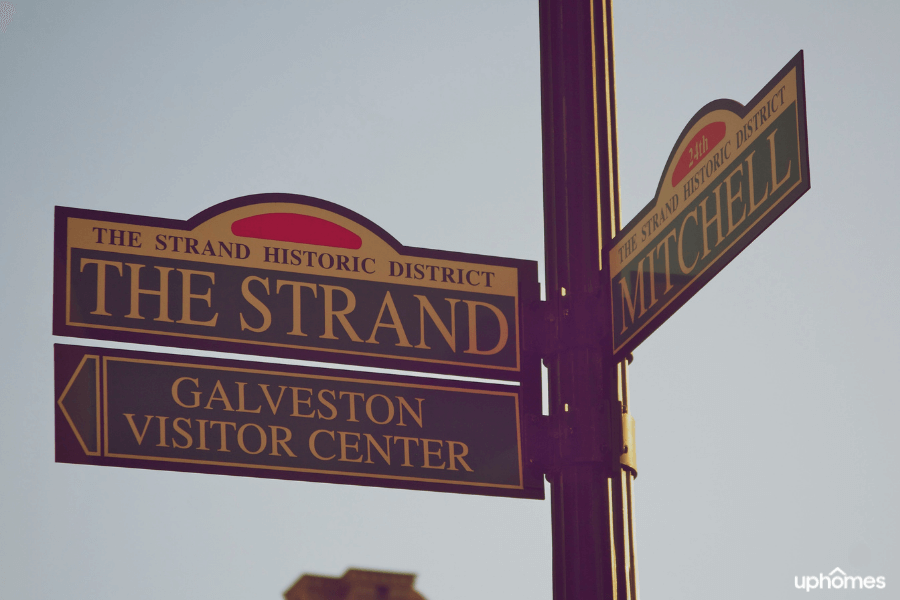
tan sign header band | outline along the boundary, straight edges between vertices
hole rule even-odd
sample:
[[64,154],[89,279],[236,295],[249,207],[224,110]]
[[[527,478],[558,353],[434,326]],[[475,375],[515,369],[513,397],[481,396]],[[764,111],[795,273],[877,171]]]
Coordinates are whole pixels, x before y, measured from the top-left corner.
[[661,177],[656,198],[616,236],[608,257],[610,283],[613,350],[618,359],[627,355],[692,296],[810,188],[802,53],[799,54],[746,106],[727,100],[714,101],[694,116],[675,145]]
[[57,207],[56,232],[54,333],[62,335],[178,346],[514,380],[522,380],[522,306],[538,299],[537,270],[535,262],[404,247],[374,224],[344,208],[317,199],[286,194],[264,194],[224,202],[185,222]]

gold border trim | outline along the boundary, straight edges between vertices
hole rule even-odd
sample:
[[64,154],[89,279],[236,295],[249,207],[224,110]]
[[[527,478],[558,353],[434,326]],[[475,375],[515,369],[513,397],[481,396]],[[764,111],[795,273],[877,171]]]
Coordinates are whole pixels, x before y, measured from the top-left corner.
[[[690,289],[699,277],[718,263],[718,259],[716,259],[694,275],[690,282],[685,285],[673,296],[656,310],[654,315],[620,344],[614,346],[613,353],[617,353],[632,339],[652,323],[654,318],[667,308],[686,291]],[[795,184],[785,191],[779,199],[770,205],[768,209],[761,213],[751,227],[755,227],[762,219],[778,206],[790,193],[804,182],[801,170],[800,177]],[[802,147],[800,143],[799,110],[797,100],[792,105],[799,123],[795,133],[798,143],[798,158],[802,159],[801,153]],[[750,232],[750,227],[742,235],[736,238],[719,253],[720,257],[727,252],[736,244],[745,238]],[[610,270],[610,283],[624,268],[614,275]],[[711,188],[705,188],[702,192],[697,194],[698,199]],[[610,293],[612,294],[612,285],[610,285]],[[614,296],[611,300],[615,300]]]
[[[103,396],[104,428],[104,457],[135,459],[186,464],[195,464],[317,474],[404,481],[410,481],[502,489],[511,489],[524,490],[522,443],[520,427],[520,393],[511,391],[472,389],[468,388],[399,382],[313,374],[295,373],[279,371],[146,359],[109,356],[103,356],[103,374],[104,392]],[[192,367],[212,370],[272,375],[333,381],[342,381],[383,385],[392,385],[400,387],[437,390],[511,397],[514,402],[516,419],[517,457],[519,481],[518,485],[488,483],[379,474],[374,474],[295,467],[250,464],[235,462],[228,462],[110,453],[109,448],[109,388],[107,384],[110,362],[121,362]]]
[[[101,395],[100,390],[99,355],[84,355],[81,361],[66,386],[57,402],[60,409],[86,455],[91,456],[100,456],[101,452],[100,447],[101,443],[100,438],[100,424],[101,426],[100,409]],[[88,449],[87,445],[81,435],[63,404],[72,386],[88,360],[92,360],[96,361],[95,368],[96,402],[96,418],[97,448],[93,451]]]
[[[71,326],[154,335],[164,338],[169,336],[244,344],[276,347],[327,353],[352,355],[430,363],[445,364],[485,369],[518,372],[521,366],[510,367],[450,361],[434,359],[421,359],[395,355],[379,354],[305,346],[265,342],[235,338],[229,338],[170,332],[162,332],[150,329],[132,329],[123,327],[86,323],[71,321],[67,320],[67,325]],[[234,353],[234,350],[217,350],[215,351]],[[159,344],[154,341],[153,345],[161,345],[165,343],[161,340]],[[521,333],[517,330],[517,340]],[[516,309],[518,321],[518,303]],[[517,364],[519,359],[517,346]]]

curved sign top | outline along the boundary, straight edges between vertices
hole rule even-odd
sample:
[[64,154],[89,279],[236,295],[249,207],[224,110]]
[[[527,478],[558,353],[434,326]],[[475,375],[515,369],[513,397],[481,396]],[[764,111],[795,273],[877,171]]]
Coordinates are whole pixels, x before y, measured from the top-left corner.
[[615,238],[606,260],[611,286],[613,351],[618,359],[625,357],[810,188],[802,51],[746,106],[730,100],[719,100],[706,105],[686,126],[671,153],[661,177],[656,196]]
[[289,194],[262,194],[226,201],[184,221],[56,207],[54,299],[54,335],[175,346],[511,380],[522,380],[522,306],[539,298],[536,262],[405,247],[372,222],[349,210],[315,198]]

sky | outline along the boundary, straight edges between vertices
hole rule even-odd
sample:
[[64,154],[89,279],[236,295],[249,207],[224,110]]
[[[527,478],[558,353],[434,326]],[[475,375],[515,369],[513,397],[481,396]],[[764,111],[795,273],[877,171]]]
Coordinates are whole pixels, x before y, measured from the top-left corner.
[[[550,502],[54,463],[53,343],[80,342],[51,335],[53,208],[57,205],[184,220],[227,199],[263,192],[299,193],[338,203],[375,222],[405,245],[540,261],[543,281],[543,250],[538,9],[536,1],[71,2],[18,0],[0,38],[0,298],[0,598],[277,599],[303,572],[337,576],[352,567],[417,573],[417,589],[429,600],[551,597]],[[634,352],[629,394],[637,429],[636,527],[641,596],[645,599],[856,597],[889,598],[900,583],[900,443],[897,395],[900,216],[895,185],[900,59],[900,5],[890,1],[619,2],[614,6],[621,198],[625,223],[652,199],[671,148],[694,113],[719,97],[746,103],[802,48],[805,57],[811,190]],[[885,590],[808,592],[794,588],[796,579],[838,568],[852,575],[885,577]]]

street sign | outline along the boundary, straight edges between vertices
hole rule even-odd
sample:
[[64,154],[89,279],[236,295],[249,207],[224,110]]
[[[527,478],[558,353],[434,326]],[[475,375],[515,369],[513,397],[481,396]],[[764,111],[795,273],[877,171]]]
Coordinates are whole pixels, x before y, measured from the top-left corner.
[[613,343],[615,357],[621,361],[810,188],[803,64],[802,51],[792,59],[746,107],[729,100],[716,100],[699,111],[684,129],[667,162],[655,198],[617,235],[608,256],[608,270],[611,280]]
[[538,358],[523,356],[523,307],[539,299],[536,262],[405,247],[373,223],[347,209],[315,198],[288,194],[263,194],[226,201],[184,221],[56,207],[53,333],[57,335],[234,352],[521,381],[539,379]]
[[543,477],[523,465],[523,416],[540,412],[539,402],[524,402],[520,386],[441,380],[137,352],[56,344],[55,349],[56,415],[56,462],[181,471],[539,499],[544,497]]

